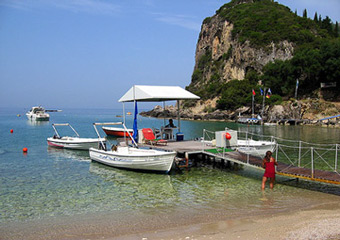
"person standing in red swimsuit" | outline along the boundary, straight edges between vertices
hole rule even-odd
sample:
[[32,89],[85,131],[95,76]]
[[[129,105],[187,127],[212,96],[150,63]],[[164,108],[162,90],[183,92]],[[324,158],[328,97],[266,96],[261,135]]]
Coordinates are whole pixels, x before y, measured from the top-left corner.
[[263,176],[262,183],[262,190],[266,189],[265,188],[265,185],[268,178],[270,179],[270,189],[273,189],[274,185],[275,177],[275,165],[277,166],[278,164],[274,158],[272,157],[272,153],[271,151],[267,151],[262,163],[262,167],[265,168],[265,172]]

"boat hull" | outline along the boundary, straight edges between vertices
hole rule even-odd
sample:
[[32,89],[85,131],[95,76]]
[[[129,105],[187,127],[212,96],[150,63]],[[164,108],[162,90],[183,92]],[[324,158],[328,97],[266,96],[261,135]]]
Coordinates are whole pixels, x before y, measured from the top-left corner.
[[129,131],[127,132],[123,130],[125,129],[121,128],[106,127],[102,127],[103,131],[109,136],[120,137],[125,137],[123,136],[129,137],[129,132],[131,136],[132,134],[133,136],[133,130],[131,129],[126,129]]
[[165,152],[157,150],[149,149],[139,149],[124,147],[118,147],[117,151],[108,151],[90,148],[89,153],[92,160],[109,166],[134,170],[149,171],[164,172],[168,173],[171,169],[175,157],[177,152]]
[[264,157],[267,151],[269,151],[273,152],[275,148],[276,144],[276,142],[265,141],[247,140],[238,140],[236,149],[240,152],[247,154],[252,155],[263,157]]
[[26,115],[29,120],[38,121],[49,121],[50,116],[48,115],[50,114],[26,114]]
[[[48,146],[58,148],[72,149],[79,150],[89,150],[89,149],[94,147],[94,148],[99,146],[100,140],[101,139],[95,138],[82,138],[70,137],[54,138],[52,137],[47,139],[47,142]],[[104,144],[106,141],[106,139],[102,138],[101,140]]]

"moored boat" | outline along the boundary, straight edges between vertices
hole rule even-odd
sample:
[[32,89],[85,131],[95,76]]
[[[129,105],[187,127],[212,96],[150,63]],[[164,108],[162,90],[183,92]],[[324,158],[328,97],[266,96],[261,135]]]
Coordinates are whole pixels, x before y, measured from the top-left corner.
[[267,151],[269,151],[273,152],[275,148],[276,144],[276,142],[274,141],[264,141],[248,139],[246,140],[237,140],[237,145],[236,149],[240,152],[251,155],[256,155],[261,156],[261,157],[265,155]]
[[253,118],[242,117],[238,118],[237,122],[243,124],[259,124],[260,122],[258,118]]
[[247,136],[243,139],[239,139],[238,132],[238,131],[226,128],[224,131],[221,131],[215,132],[216,143],[216,147],[220,147],[233,149],[246,154],[253,155],[261,157],[264,157],[267,151],[271,151],[273,152],[276,146],[276,141],[272,139],[271,141],[261,140],[257,140],[251,139]]
[[152,171],[163,172],[169,172],[173,164],[174,159],[176,155],[176,152],[169,152],[151,149],[142,149],[131,147],[126,147],[118,146],[116,150],[99,150],[101,149],[90,148],[90,157],[92,160],[109,166],[134,170]]
[[137,144],[130,133],[126,130],[128,130],[122,122],[117,122],[115,123],[93,123],[94,127],[99,138],[100,138],[100,135],[96,127],[96,126],[101,125],[122,125],[125,132],[127,132],[134,146],[114,146],[110,149],[106,148],[106,144],[102,144],[103,148],[90,148],[89,151],[91,160],[110,166],[114,167],[127,169],[134,170],[149,171],[164,172],[168,173],[171,169],[177,152],[171,151],[167,151],[152,149],[144,149],[138,148]]
[[[53,137],[47,138],[47,142],[48,146],[59,148],[73,149],[78,150],[87,150],[92,147],[98,147],[98,145],[106,142],[106,138],[81,138],[74,128],[68,123],[63,123],[65,124],[52,124],[52,126],[55,132],[55,134]],[[69,126],[73,131],[76,135],[75,137],[65,136],[60,136],[55,126]]]
[[26,115],[29,120],[42,121],[49,121],[50,115],[47,113],[46,113],[44,108],[40,106],[34,106],[36,107],[32,107],[26,114]]
[[110,127],[102,127],[103,131],[107,134],[106,135],[110,136],[119,137],[124,137],[124,136],[128,137],[130,132],[130,135],[134,134],[133,133],[133,129],[127,129],[126,132],[124,128]]

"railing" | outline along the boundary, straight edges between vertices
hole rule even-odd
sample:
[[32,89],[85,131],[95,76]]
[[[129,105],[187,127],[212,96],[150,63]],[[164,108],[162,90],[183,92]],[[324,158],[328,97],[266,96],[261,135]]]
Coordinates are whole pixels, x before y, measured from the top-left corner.
[[[238,139],[249,139],[276,142],[276,146],[273,152],[273,154],[277,161],[287,164],[286,168],[295,167],[310,169],[312,178],[314,177],[314,171],[317,169],[331,172],[335,172],[340,175],[339,170],[339,159],[340,144],[318,144],[280,138],[272,136],[257,134],[245,131],[238,131]],[[215,138],[215,132],[214,132],[203,129],[202,149],[208,145],[212,145],[213,141]],[[225,148],[222,148],[216,151],[224,157],[225,152]],[[249,165],[249,155],[257,155],[253,153],[251,154],[247,154],[247,162]],[[286,169],[281,169],[279,170],[283,171]],[[236,148],[238,146],[232,146]]]

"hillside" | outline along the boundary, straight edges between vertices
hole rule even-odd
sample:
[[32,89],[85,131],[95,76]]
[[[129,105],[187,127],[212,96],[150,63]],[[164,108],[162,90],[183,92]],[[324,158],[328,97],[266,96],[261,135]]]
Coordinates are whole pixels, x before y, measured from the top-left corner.
[[[266,89],[270,88],[273,94],[266,102],[270,105],[279,104],[284,100],[294,97],[296,82],[299,81],[298,98],[323,98],[328,100],[339,101],[340,85],[340,42],[338,24],[333,24],[331,20],[327,17],[323,19],[315,13],[314,21],[306,16],[301,17],[294,13],[287,7],[270,0],[233,0],[216,11],[216,15],[206,18],[203,22],[196,47],[195,64],[190,85],[186,89],[200,96],[203,100],[198,103],[186,101],[184,107],[199,108],[206,112],[211,112],[217,109],[224,110],[234,110],[251,104],[252,88],[256,91],[255,101],[260,105],[262,97],[258,88]],[[320,83],[336,83],[336,88],[320,89]]]

